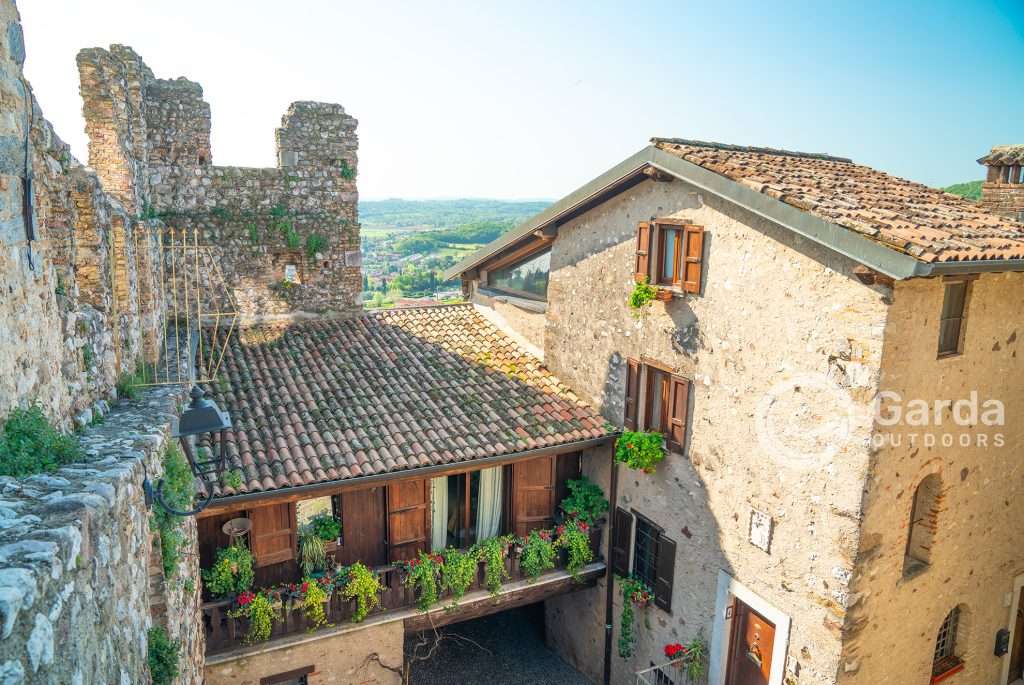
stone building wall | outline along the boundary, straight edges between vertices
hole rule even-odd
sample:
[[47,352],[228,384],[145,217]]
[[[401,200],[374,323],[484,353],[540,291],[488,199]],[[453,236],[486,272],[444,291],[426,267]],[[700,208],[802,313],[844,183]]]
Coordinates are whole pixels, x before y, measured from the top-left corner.
[[1020,221],[1024,220],[1024,182],[1015,184],[995,182],[985,182],[982,187],[982,194],[981,203],[982,207],[994,213]]
[[[677,181],[660,184],[649,180],[560,227],[552,251],[544,343],[546,365],[615,424],[622,421],[626,357],[655,359],[692,379],[690,427],[686,457],[670,455],[651,476],[621,469],[618,505],[638,511],[660,525],[677,544],[672,614],[651,606],[637,623],[637,650],[632,660],[613,657],[613,682],[629,682],[634,671],[662,660],[666,642],[684,642],[700,633],[712,640],[719,571],[724,571],[792,620],[788,640],[787,676],[792,683],[834,683],[840,663],[840,631],[844,621],[848,580],[856,557],[861,494],[868,467],[866,440],[871,426],[854,426],[854,434],[829,464],[820,468],[781,463],[759,445],[754,416],[765,391],[780,381],[808,373],[832,379],[850,393],[857,408],[865,411],[876,390],[886,312],[887,289],[862,285],[852,274],[854,263]],[[682,218],[706,228],[703,294],[654,303],[646,315],[636,320],[626,304],[633,282],[637,222],[653,216]],[[548,602],[549,634],[560,652],[593,678],[600,677],[604,590],[599,586],[592,599]],[[775,525],[769,554],[754,546],[748,536],[753,511],[768,513]],[[584,460],[586,473],[608,491],[608,456]],[[616,590],[616,637],[620,601]]]
[[90,164],[121,193],[124,204],[144,216],[157,216],[167,223],[166,241],[196,240],[213,248],[221,273],[244,317],[261,317],[305,313],[350,315],[361,309],[361,275],[356,183],[357,159],[356,121],[339,105],[311,102],[293,102],[276,132],[278,163],[276,168],[250,168],[213,165],[210,144],[210,107],[203,99],[200,84],[184,79],[157,79],[132,49],[116,45],[107,50],[96,48],[80,51],[78,58],[82,93],[90,140]]
[[[938,630],[951,608],[962,606],[958,646],[966,667],[950,683],[1000,683],[1009,657],[997,658],[993,652],[997,630],[1014,628],[1018,597],[1013,592],[1024,580],[1024,534],[1021,530],[1019,497],[1024,490],[1024,469],[1019,458],[1024,441],[1021,342],[1024,305],[1016,294],[1024,287],[1024,274],[984,274],[970,285],[962,355],[937,360],[938,322],[944,291],[941,279],[917,280],[896,283],[883,347],[881,389],[900,396],[887,401],[880,415],[889,417],[896,406],[903,408],[903,419],[895,426],[876,426],[876,445],[865,497],[861,550],[853,573],[841,683],[881,685],[928,682]],[[941,489],[929,565],[917,574],[903,575],[914,490],[930,473],[941,477]],[[934,422],[934,401],[970,400],[972,391],[978,394],[978,415],[964,414],[970,425],[956,425],[949,403],[941,408],[942,425]],[[1005,425],[986,425],[980,412],[989,398],[1004,403]],[[932,415],[927,426],[905,420],[910,400],[926,400]],[[942,444],[942,434],[952,435],[952,444]],[[927,434],[937,436],[933,444],[926,443]]]

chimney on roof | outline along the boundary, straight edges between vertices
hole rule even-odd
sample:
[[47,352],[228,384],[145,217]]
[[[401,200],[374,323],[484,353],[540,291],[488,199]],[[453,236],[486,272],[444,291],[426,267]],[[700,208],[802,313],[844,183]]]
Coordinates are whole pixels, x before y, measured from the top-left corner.
[[987,167],[986,179],[983,185],[981,204],[984,208],[994,213],[1024,222],[1024,144],[996,146],[977,162]]

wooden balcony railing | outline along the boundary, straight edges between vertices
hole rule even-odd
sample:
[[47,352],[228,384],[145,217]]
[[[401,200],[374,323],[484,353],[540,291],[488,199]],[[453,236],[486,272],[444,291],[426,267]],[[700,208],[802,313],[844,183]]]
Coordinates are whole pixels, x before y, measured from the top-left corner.
[[[244,617],[234,617],[230,615],[235,606],[234,600],[221,600],[202,603],[202,610],[208,655],[226,651],[242,645],[249,628],[249,620]],[[370,615],[416,607],[414,589],[404,584],[404,571],[392,564],[375,569],[383,588],[379,596],[379,605]],[[273,621],[270,641],[288,635],[309,631],[310,625],[304,618],[300,601],[285,601],[277,609],[277,618]],[[355,600],[345,599],[340,592],[333,592],[325,606],[325,613],[329,624],[336,625],[349,622],[355,611]],[[505,566],[510,577],[505,581],[505,585],[527,578],[520,568],[518,555],[513,547],[505,559]],[[481,561],[478,565],[476,577],[466,594],[485,589],[485,563]],[[600,561],[600,529],[592,528],[590,538],[595,561]],[[449,593],[439,593],[438,607],[448,605],[450,598]],[[564,569],[564,553],[556,557],[556,570]],[[555,570],[540,575],[539,581]]]

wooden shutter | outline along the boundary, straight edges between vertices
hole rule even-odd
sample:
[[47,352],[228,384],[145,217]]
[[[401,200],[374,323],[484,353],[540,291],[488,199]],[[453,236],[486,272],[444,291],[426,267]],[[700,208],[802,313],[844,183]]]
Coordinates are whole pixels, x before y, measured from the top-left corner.
[[637,359],[628,358],[626,378],[624,412],[624,427],[628,430],[636,430],[637,426],[639,401],[640,377],[640,363]]
[[256,568],[290,560],[295,557],[296,539],[295,503],[283,503],[255,508],[248,512],[248,516],[252,522],[252,528],[250,534],[251,548]]
[[637,240],[635,270],[635,281],[642,282],[649,277],[650,272],[649,267],[649,262],[651,238],[651,222],[639,222],[637,228]]
[[701,284],[703,245],[703,227],[688,225],[684,227],[683,246],[683,253],[684,261],[681,271],[682,286],[685,292],[699,293]]
[[513,501],[514,533],[519,536],[524,536],[533,530],[551,527],[554,523],[555,501],[556,462],[554,456],[549,456],[513,463]]
[[613,573],[624,577],[630,575],[630,552],[632,537],[632,531],[634,519],[633,515],[620,507],[616,507],[614,514],[612,536],[610,541],[611,549],[610,554]]
[[653,589],[655,605],[666,611],[671,611],[671,602],[674,578],[674,569],[676,549],[676,543],[672,540],[660,535],[657,540],[655,585]]
[[666,439],[669,449],[680,453],[684,451],[687,430],[688,398],[690,380],[674,375],[670,377],[668,412],[669,431]]
[[[417,557],[419,552],[427,550],[430,530],[430,495],[429,478],[402,480],[387,486],[388,516],[389,560],[393,562],[407,560]],[[354,534],[350,529],[348,535]]]

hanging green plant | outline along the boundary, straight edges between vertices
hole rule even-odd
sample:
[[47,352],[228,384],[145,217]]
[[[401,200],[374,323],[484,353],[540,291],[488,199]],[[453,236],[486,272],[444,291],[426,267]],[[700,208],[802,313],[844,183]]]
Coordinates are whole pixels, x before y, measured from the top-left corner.
[[584,476],[580,478],[567,480],[566,484],[570,493],[559,505],[567,517],[577,519],[589,525],[596,523],[607,511],[609,507],[609,503],[600,487]]
[[357,623],[363,621],[371,610],[379,604],[379,594],[383,589],[376,574],[371,571],[361,562],[357,562],[347,569],[348,579],[342,592],[344,597],[350,599],[355,598],[358,606],[351,620]]
[[327,590],[320,581],[308,578],[302,582],[301,590],[303,594],[302,611],[304,617],[309,625],[308,630],[312,632],[328,624],[324,604],[328,601],[329,597]]
[[664,459],[665,453],[663,446],[663,434],[655,432],[645,432],[623,431],[616,443],[615,459],[632,469],[639,470],[649,474],[654,472],[656,465]]
[[649,284],[646,276],[642,281],[635,282],[634,287],[631,293],[628,301],[634,316],[638,316],[642,315],[646,308],[656,299],[657,293],[657,288]]
[[507,535],[490,538],[481,542],[476,545],[477,558],[485,563],[485,586],[492,595],[497,595],[500,591],[504,580],[509,579],[509,575],[505,562],[509,546],[513,540],[514,536]]
[[462,598],[477,576],[478,560],[472,552],[464,552],[450,547],[443,552],[444,562],[441,566],[441,583],[442,589],[450,593],[453,606]]
[[255,593],[246,591],[239,594],[237,598],[237,608],[228,613],[233,617],[246,617],[249,621],[249,628],[244,639],[245,645],[268,640],[271,636],[273,621],[276,617],[276,613],[269,599],[262,593]]
[[535,581],[544,571],[554,568],[556,551],[552,539],[551,531],[545,530],[533,530],[523,541],[523,547],[520,557],[520,568],[526,575],[530,582]]
[[300,535],[300,565],[303,571],[304,575],[308,576],[322,572],[327,569],[327,555],[324,540],[313,532],[307,532]]
[[566,570],[576,582],[581,582],[580,571],[584,566],[593,560],[593,555],[588,534],[590,528],[584,521],[570,520],[556,529],[557,537],[555,544],[557,548],[568,550],[568,559],[566,565]]
[[406,574],[404,584],[414,589],[418,608],[422,611],[426,611],[438,601],[439,593],[438,588],[441,571],[440,567],[444,563],[444,559],[440,554],[420,552],[418,558],[406,561],[402,565]]
[[254,579],[253,562],[252,554],[240,542],[218,550],[215,563],[212,568],[206,570],[202,573],[204,584],[209,592],[216,597],[224,597],[250,590]]
[[329,513],[324,512],[313,517],[309,522],[310,529],[321,539],[326,542],[334,542],[338,540],[342,529],[342,523]]
[[650,589],[641,581],[632,577],[626,578],[615,576],[620,583],[620,589],[623,599],[620,620],[620,633],[618,641],[618,650],[619,656],[625,659],[632,656],[635,639],[634,632],[635,607],[642,608],[646,607],[652,596]]
[[702,634],[698,634],[689,642],[685,645],[686,655],[686,672],[691,682],[700,682],[706,674],[708,662],[708,646]]

